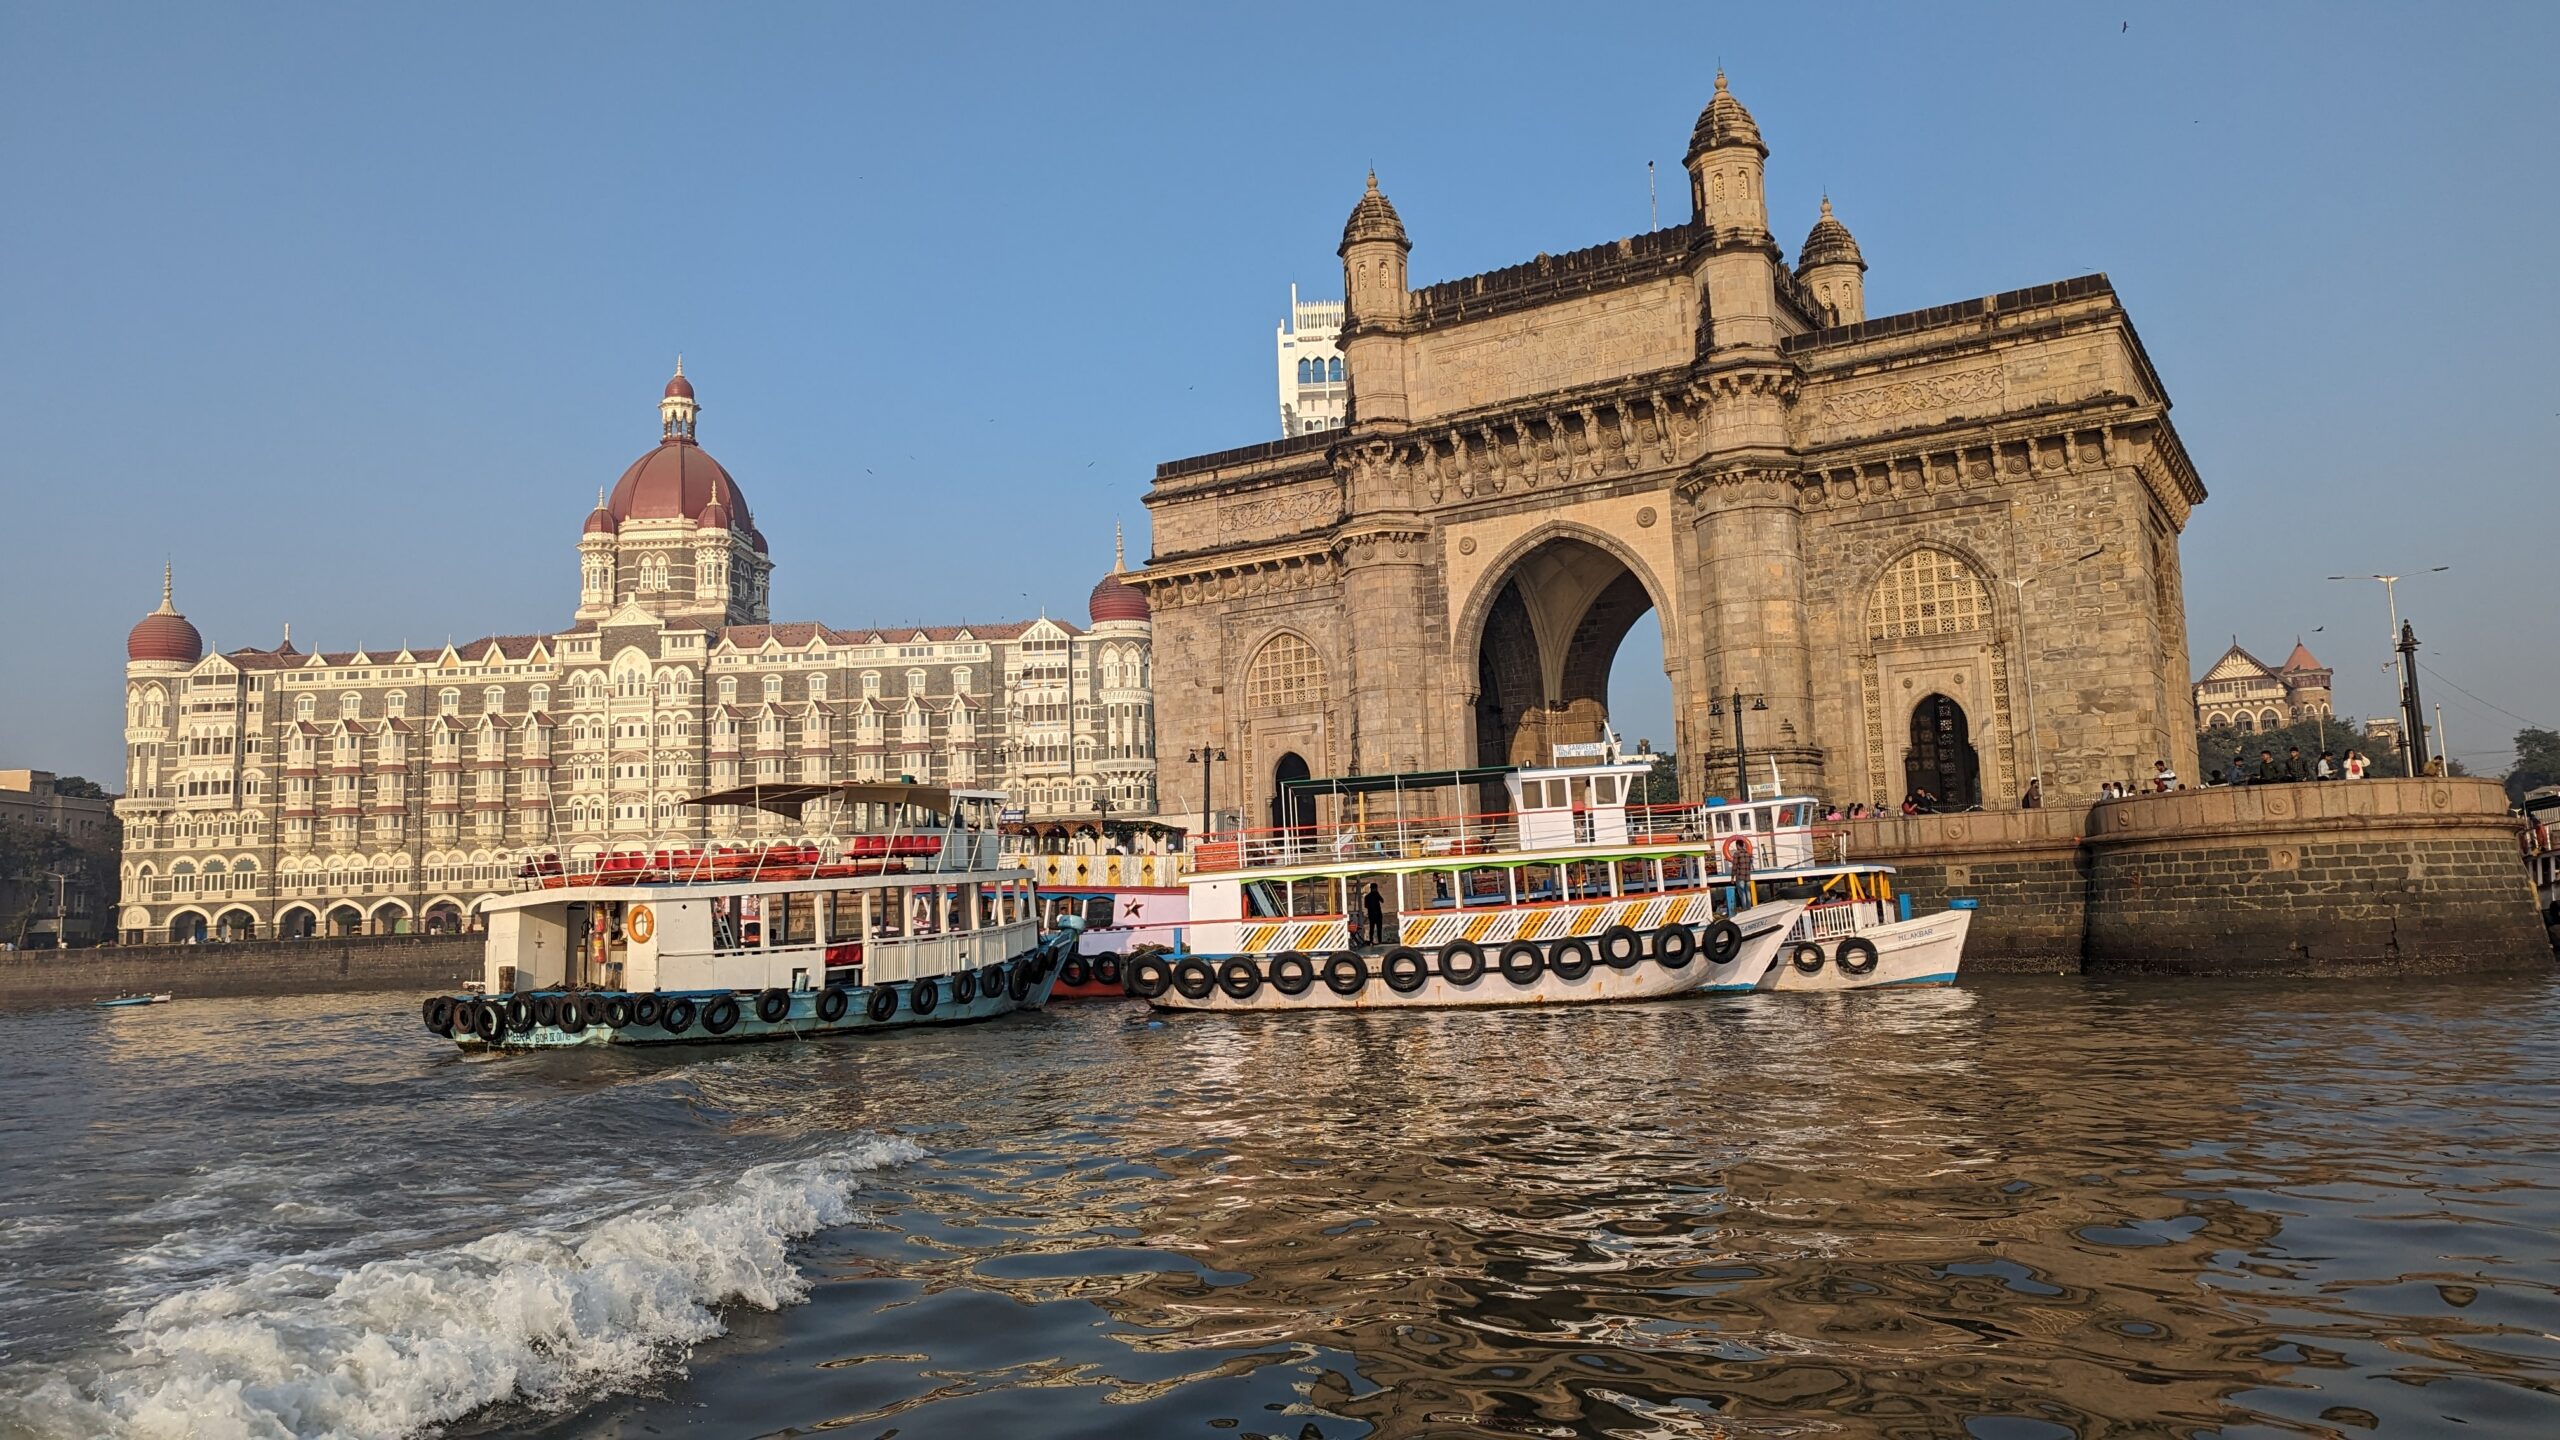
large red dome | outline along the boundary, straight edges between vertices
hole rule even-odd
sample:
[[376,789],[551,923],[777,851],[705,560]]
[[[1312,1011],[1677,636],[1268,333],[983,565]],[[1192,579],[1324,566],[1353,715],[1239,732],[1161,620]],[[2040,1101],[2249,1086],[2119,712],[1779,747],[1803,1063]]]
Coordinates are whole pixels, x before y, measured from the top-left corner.
[[170,576],[164,570],[164,591],[160,607],[143,617],[129,632],[127,647],[129,661],[193,664],[202,658],[203,650],[202,637],[196,628],[174,609]]
[[698,521],[716,499],[727,512],[730,528],[753,532],[753,522],[742,493],[723,467],[693,442],[671,438],[635,462],[622,475],[606,502],[609,513],[616,525],[628,520],[678,518]]
[[1113,621],[1148,621],[1151,617],[1150,605],[1142,592],[1127,583],[1116,572],[1104,577],[1092,590],[1089,599],[1089,615],[1091,622],[1097,625]]

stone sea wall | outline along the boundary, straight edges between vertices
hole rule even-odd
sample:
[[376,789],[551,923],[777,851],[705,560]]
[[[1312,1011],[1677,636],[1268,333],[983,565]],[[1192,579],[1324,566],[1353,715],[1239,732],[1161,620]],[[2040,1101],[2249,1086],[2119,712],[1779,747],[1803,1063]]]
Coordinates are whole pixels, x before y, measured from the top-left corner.
[[1853,853],[1897,866],[1916,906],[1926,910],[1963,897],[1980,904],[1966,965],[1971,970],[2093,970],[2231,974],[2426,974],[2543,969],[2552,963],[2519,856],[2517,824],[2495,782],[2455,778],[2216,788],[2106,802],[2085,809],[1896,818],[1853,826]]
[[454,987],[481,974],[483,947],[480,935],[357,937],[174,946],[121,947],[0,953],[0,1008],[76,1004],[128,992],[168,992],[180,998],[370,991],[412,992]]

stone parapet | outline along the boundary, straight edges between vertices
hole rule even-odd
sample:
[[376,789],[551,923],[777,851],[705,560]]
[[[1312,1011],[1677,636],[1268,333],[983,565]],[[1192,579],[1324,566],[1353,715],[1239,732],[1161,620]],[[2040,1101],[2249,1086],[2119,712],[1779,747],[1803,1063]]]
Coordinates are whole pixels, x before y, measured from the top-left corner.
[[1966,963],[1977,970],[2066,969],[2208,973],[2349,975],[2532,970],[2552,963],[2518,856],[2517,823],[2493,781],[2452,778],[2213,788],[2099,803],[2085,810],[2012,811],[1884,819],[1851,825],[1852,854],[1896,867],[1902,887],[1923,910],[1964,898],[1980,903]]
[[368,937],[0,953],[0,1009],[82,1004],[120,994],[168,992],[178,999],[373,991],[412,992],[456,987],[483,974],[483,937],[478,935]]

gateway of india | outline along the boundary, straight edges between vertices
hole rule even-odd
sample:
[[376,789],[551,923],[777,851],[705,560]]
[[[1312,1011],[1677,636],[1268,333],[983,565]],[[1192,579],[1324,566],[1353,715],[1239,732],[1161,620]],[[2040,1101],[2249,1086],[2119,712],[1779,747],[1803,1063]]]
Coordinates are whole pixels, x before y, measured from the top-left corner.
[[771,555],[737,482],[697,443],[698,402],[680,363],[660,402],[662,439],[599,498],[577,541],[579,601],[570,629],[413,649],[302,653],[290,643],[211,654],[169,592],[127,637],[122,937],[128,942],[464,929],[478,900],[507,889],[527,856],[831,840],[836,817],[819,801],[794,824],[758,811],[685,807],[686,797],[740,785],[899,779],[1006,790],[1034,834],[1096,836],[1111,817],[1147,817],[1156,809],[1149,610],[1116,566],[1090,595],[1090,629],[1060,621],[844,630],[768,618]]
[[[1174,745],[1208,751],[1212,793],[1251,825],[1309,820],[1277,799],[1283,780],[1545,761],[1556,744],[1599,739],[1618,641],[1647,610],[1659,616],[1683,795],[1731,794],[1739,742],[1757,787],[1775,770],[1787,792],[1892,805],[1923,789],[1945,802],[2013,806],[2033,773],[2059,798],[2168,763],[2191,775],[2196,751],[2177,545],[2203,488],[2169,420],[2169,399],[2109,281],[2100,274],[1874,319],[1866,313],[1863,253],[1826,199],[1792,266],[1769,228],[1762,133],[1720,73],[1684,156],[1694,214],[1683,224],[1416,290],[1407,283],[1408,232],[1372,174],[1342,233],[1348,414],[1344,427],[1159,465],[1149,497],[1155,554],[1130,581],[1148,596],[1157,630],[1157,716]],[[1200,808],[1197,764],[1166,768],[1166,812]]]

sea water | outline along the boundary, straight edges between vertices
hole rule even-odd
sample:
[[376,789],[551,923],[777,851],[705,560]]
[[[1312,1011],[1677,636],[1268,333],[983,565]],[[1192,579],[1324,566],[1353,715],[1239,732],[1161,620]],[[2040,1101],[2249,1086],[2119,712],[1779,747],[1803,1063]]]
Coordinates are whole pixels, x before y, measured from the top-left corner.
[[1542,1011],[1153,1017],[1133,1004],[1081,1001],[993,1024],[819,1043],[463,1058],[391,996],[0,1013],[0,1436],[765,1435],[1613,1435],[2560,1434],[2560,988],[2548,983],[2287,984],[1989,980],[1939,992],[1726,998]]

